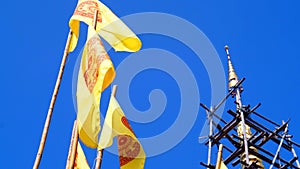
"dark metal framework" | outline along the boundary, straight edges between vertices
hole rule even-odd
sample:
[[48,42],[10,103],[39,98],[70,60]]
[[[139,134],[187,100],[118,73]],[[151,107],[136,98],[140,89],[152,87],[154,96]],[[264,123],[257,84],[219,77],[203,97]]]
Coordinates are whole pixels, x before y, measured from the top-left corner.
[[[237,97],[232,93],[239,89],[245,78],[243,78],[235,85],[218,105],[211,109],[207,108],[204,104],[200,104],[208,113],[208,118],[212,122],[208,124],[215,126],[216,130],[215,134],[212,131],[212,126],[210,126],[210,133],[209,140],[205,143],[211,151],[211,147],[223,144],[225,150],[228,155],[224,159],[224,163],[228,166],[236,166],[240,163],[244,168],[251,169],[256,169],[262,167],[255,164],[259,161],[250,163],[248,158],[248,164],[244,156],[253,155],[262,160],[265,165],[269,166],[270,169],[274,167],[276,168],[285,169],[289,168],[294,169],[299,169],[300,167],[297,155],[293,146],[300,147],[300,145],[292,140],[292,136],[288,132],[288,126],[289,120],[280,124],[279,124],[256,112],[257,108],[259,108],[261,104],[260,103],[253,107],[249,105],[244,105],[238,110],[228,110],[227,113],[231,119],[226,121],[215,113],[218,108],[230,97],[228,96]],[[241,120],[241,113],[243,113],[245,124],[251,128],[252,136],[246,139],[246,144],[248,147],[248,154],[245,155],[245,140],[237,135],[237,127]],[[201,162],[200,164],[207,168],[214,169],[215,165],[211,164],[210,153],[208,156],[208,163]],[[278,147],[277,148],[276,152],[271,152],[270,145]],[[217,124],[212,119],[212,117],[219,119],[221,123]],[[286,154],[291,154],[288,158]],[[283,152],[284,156],[279,155]]]

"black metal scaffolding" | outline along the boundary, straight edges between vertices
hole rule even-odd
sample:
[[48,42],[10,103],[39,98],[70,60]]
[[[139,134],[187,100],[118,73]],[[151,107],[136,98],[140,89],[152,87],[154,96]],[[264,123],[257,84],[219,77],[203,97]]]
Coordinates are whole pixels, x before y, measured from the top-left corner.
[[[281,168],[279,169],[294,168],[299,169],[300,166],[296,152],[293,147],[300,147],[300,145],[292,140],[292,136],[288,130],[288,125],[290,120],[284,121],[280,124],[279,124],[264,116],[256,111],[260,106],[262,104],[259,103],[253,107],[249,105],[243,105],[241,101],[241,84],[244,82],[245,78],[238,81],[231,62],[227,45],[225,48],[227,53],[229,65],[229,76],[234,76],[228,78],[230,83],[232,79],[237,81],[233,85],[229,86],[229,92],[221,102],[216,106],[210,109],[202,103],[200,105],[204,108],[207,113],[207,117],[209,121],[210,130],[207,142],[205,143],[208,147],[208,158],[207,163],[201,162],[200,164],[207,168],[214,169],[216,168],[211,159],[212,148],[222,144],[224,148],[223,163],[229,168],[239,165],[243,168],[249,169],[266,168]],[[229,109],[223,116],[230,120],[223,119],[215,113],[219,108],[230,96],[236,98],[235,105],[236,103],[236,110]],[[213,121],[213,117],[221,121],[218,124]],[[213,127],[217,129],[213,133]],[[238,130],[240,131],[240,135],[238,135]]]

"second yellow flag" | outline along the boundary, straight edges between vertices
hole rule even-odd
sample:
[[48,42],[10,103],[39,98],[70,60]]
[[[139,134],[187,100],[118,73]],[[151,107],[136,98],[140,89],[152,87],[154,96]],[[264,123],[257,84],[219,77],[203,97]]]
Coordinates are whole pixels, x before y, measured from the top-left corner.
[[143,169],[145,161],[146,156],[142,146],[135,135],[131,127],[120,106],[117,101],[112,94],[111,97],[105,120],[100,138],[98,149],[103,149],[111,146],[113,142],[113,138],[116,137],[118,138],[118,151],[120,163],[120,169]]

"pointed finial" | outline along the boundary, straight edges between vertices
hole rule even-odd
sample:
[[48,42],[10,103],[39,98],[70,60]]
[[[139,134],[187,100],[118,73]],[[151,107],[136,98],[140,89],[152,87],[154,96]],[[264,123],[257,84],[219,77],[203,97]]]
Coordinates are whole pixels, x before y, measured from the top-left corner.
[[[227,55],[228,63],[228,86],[229,90],[236,85],[238,81],[238,77],[236,73],[232,64],[229,51],[229,48],[226,44],[225,49]],[[242,90],[242,87],[240,87],[240,90]]]

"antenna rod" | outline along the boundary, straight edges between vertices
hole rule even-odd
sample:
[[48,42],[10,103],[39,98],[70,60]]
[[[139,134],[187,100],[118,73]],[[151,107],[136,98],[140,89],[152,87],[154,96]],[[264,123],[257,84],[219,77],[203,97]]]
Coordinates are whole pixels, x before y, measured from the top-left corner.
[[47,137],[50,125],[52,115],[58,93],[63,75],[67,57],[69,53],[70,42],[71,40],[72,35],[72,31],[70,29],[68,36],[61,63],[55,86],[54,89],[50,103],[46,119],[44,125],[42,136],[41,138],[39,147],[34,164],[33,169],[38,169],[43,153]]

